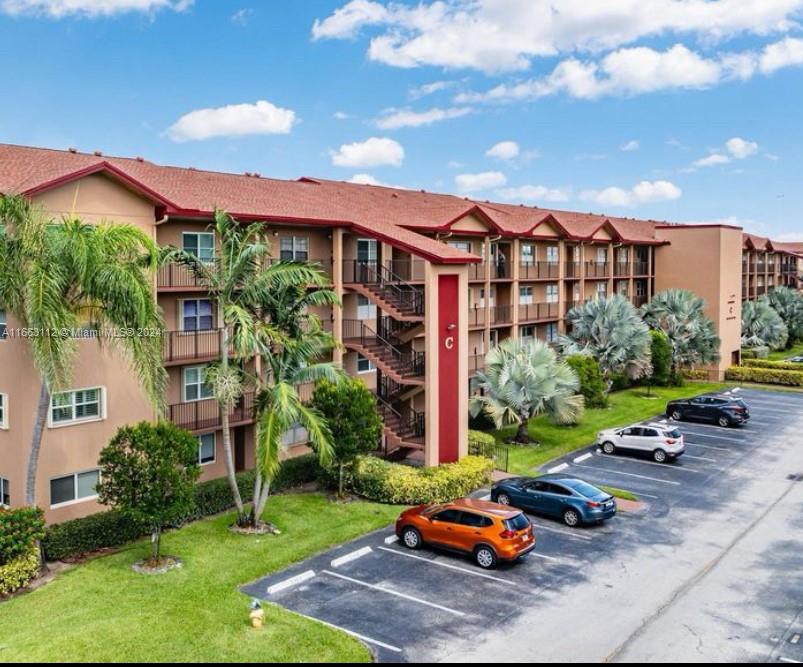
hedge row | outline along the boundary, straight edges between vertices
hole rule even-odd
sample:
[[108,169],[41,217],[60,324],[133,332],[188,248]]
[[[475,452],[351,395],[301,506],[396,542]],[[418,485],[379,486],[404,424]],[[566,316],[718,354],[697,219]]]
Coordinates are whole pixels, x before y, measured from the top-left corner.
[[732,367],[725,372],[725,380],[752,382],[766,384],[775,384],[788,386],[803,387],[803,371],[781,370],[777,369],[742,366],[743,367]]
[[741,348],[741,357],[743,360],[750,359],[767,359],[770,352],[769,347],[763,346],[762,347],[746,348]]
[[803,372],[803,363],[799,363],[782,361],[777,361],[758,359],[749,359],[743,361],[743,365],[747,367],[764,368],[779,370],[783,370]]
[[[149,530],[127,518],[115,510],[110,510],[48,527],[42,543],[48,560],[61,560],[74,558],[106,548],[118,547],[148,534]],[[180,520],[175,526],[232,509],[234,503],[226,478],[220,478],[195,485],[195,508]],[[281,492],[305,483],[316,481],[320,472],[316,455],[311,454],[284,461],[272,486],[273,492]],[[255,472],[247,471],[237,475],[238,487],[243,498],[247,503],[253,493]]]
[[359,458],[354,467],[352,484],[355,492],[371,500],[382,503],[412,505],[445,502],[467,495],[473,491],[486,485],[491,481],[491,475],[494,466],[493,461],[485,457],[469,456],[455,463],[426,468],[415,468],[390,462],[370,456]]

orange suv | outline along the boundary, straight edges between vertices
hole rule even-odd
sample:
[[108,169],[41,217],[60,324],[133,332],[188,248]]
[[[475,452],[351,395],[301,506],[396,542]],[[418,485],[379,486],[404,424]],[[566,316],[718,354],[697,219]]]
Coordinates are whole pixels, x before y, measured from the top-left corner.
[[499,561],[512,562],[534,549],[535,539],[530,521],[522,512],[511,507],[480,500],[460,499],[449,503],[422,505],[407,510],[400,515],[396,523],[396,534],[404,545],[411,549],[417,549],[426,544],[472,555],[477,564],[484,569],[493,568]]

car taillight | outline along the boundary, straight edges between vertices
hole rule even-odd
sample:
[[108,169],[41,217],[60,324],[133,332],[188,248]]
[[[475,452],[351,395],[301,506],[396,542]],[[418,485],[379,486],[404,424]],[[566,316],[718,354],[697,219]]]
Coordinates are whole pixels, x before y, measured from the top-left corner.
[[513,539],[516,535],[515,531],[509,530],[504,530],[499,536],[503,539]]
[[601,506],[601,504],[597,502],[593,501],[587,501],[587,506],[591,507],[592,508],[597,508]]
[[674,439],[667,439],[665,440],[666,444],[672,445],[676,443],[676,440]]

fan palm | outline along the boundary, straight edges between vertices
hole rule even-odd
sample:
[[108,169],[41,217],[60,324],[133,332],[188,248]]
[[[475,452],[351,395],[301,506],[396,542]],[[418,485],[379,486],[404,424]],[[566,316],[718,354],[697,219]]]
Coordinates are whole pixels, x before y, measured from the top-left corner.
[[785,286],[779,286],[768,293],[767,300],[770,306],[776,311],[787,326],[789,336],[788,337],[787,346],[791,346],[796,340],[803,340],[803,295],[798,291]]
[[788,330],[781,316],[770,306],[768,301],[762,298],[757,301],[746,301],[742,307],[742,346],[747,347],[768,347],[772,349],[780,349],[785,346],[788,338]]
[[606,386],[606,392],[610,391],[614,375],[623,374],[632,379],[637,379],[649,373],[651,357],[651,340],[648,327],[641,319],[630,301],[622,295],[616,294],[608,298],[601,297],[590,300],[570,310],[567,316],[567,322],[571,327],[571,333],[560,337],[559,344],[565,356],[576,354],[588,354],[598,361]]
[[714,322],[704,314],[705,302],[691,291],[680,289],[669,289],[655,295],[650,302],[641,307],[642,318],[650,328],[662,331],[666,334],[672,350],[671,365],[672,377],[676,377],[681,367],[713,363],[718,360],[720,341],[716,333]]
[[554,350],[541,340],[525,341],[508,339],[486,354],[485,370],[476,374],[474,386],[482,392],[472,397],[469,410],[474,418],[484,411],[499,428],[509,424],[519,424],[515,440],[521,443],[530,443],[528,428],[529,420],[545,412],[558,424],[572,424],[577,422],[582,414],[584,406],[583,396],[576,393],[580,385],[577,375],[569,365],[559,360]]
[[[96,331],[161,330],[162,322],[153,291],[153,277],[158,261],[158,249],[149,236],[134,225],[106,223],[91,225],[73,217],[53,223],[40,208],[21,197],[3,197],[0,201],[0,300],[22,326],[47,332],[63,331],[67,334],[27,337],[34,364],[40,376],[40,390],[29,451],[25,497],[28,504],[35,504],[38,463],[43,433],[53,394],[69,387],[79,342],[73,332],[87,327]],[[162,364],[161,337],[126,335],[108,337],[100,335],[93,338],[102,346],[109,345],[126,355],[145,391],[158,410],[163,410],[167,375]]]

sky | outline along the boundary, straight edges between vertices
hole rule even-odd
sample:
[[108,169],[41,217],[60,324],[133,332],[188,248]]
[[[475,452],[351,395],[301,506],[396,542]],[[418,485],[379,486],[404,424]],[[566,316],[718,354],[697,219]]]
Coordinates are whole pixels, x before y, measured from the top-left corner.
[[158,163],[286,178],[306,175],[459,194],[474,198],[658,220],[735,224],[778,240],[803,240],[803,121],[803,0],[338,0],[0,0],[0,53],[6,93],[0,112],[0,142],[144,157]]

